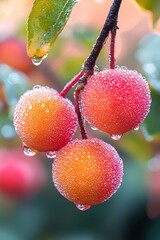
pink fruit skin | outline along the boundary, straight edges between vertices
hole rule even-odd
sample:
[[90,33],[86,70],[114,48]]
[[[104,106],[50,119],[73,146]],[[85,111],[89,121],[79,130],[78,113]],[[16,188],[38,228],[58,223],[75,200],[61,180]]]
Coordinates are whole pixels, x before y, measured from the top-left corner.
[[1,149],[0,152],[0,193],[4,194],[6,196],[16,199],[21,199],[29,196],[42,189],[46,184],[46,169],[45,169],[43,164],[35,157],[29,158],[31,157],[26,157],[21,149]]
[[148,84],[144,78],[139,74],[133,71],[129,70],[124,70],[120,68],[113,70],[106,70],[92,76],[85,87],[82,96],[82,110],[83,114],[93,127],[94,126],[100,130],[109,134],[122,134],[135,128],[139,126],[143,121],[147,115],[149,111],[151,102],[151,97],[149,88]]

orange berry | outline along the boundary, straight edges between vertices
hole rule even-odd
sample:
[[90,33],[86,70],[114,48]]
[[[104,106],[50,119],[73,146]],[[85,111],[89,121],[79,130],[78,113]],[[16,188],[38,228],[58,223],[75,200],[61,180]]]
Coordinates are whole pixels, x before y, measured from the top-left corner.
[[126,132],[138,127],[143,121],[149,112],[151,99],[150,92],[148,84],[144,78],[139,74],[133,71],[120,68],[116,69],[105,70],[96,74],[91,77],[84,89],[82,96],[82,111],[84,115],[91,125],[102,131],[114,136],[115,135],[121,135]]
[[57,153],[57,155],[53,163],[52,169],[53,177],[53,181],[56,187],[61,194],[66,198],[71,201],[75,203],[77,207],[81,210],[87,210],[91,205],[95,205],[107,200],[115,193],[120,186],[122,180],[123,172],[123,164],[121,159],[115,149],[110,145],[98,139],[94,138],[93,139],[81,140],[75,140],[69,143]]
[[15,128],[19,136],[25,145],[30,148],[34,150],[41,151],[54,151],[58,150],[67,144],[71,139],[76,130],[77,126],[77,116],[74,107],[70,101],[60,96],[57,91],[48,87],[35,86],[32,90],[28,91],[23,95],[21,97],[15,109],[14,116],[14,122]]

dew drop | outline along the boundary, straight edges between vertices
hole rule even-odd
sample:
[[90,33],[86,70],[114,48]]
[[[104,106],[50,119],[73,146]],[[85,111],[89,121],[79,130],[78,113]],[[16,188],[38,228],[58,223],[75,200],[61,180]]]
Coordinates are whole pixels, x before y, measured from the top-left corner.
[[36,151],[34,151],[28,147],[24,145],[23,146],[23,151],[26,156],[34,156],[36,153]]
[[99,68],[96,64],[94,67],[94,74],[97,74],[99,72]]
[[119,69],[121,67],[119,65],[115,65],[115,69]]
[[76,204],[77,209],[78,209],[82,211],[84,211],[90,209],[91,206],[89,205]]
[[33,90],[36,89],[42,88],[41,87],[40,85],[35,85],[34,87],[33,85]]
[[43,59],[41,58],[36,57],[32,58],[32,63],[36,66],[40,65],[41,64]]
[[49,55],[47,54],[42,57],[40,57],[34,56],[32,59],[32,63],[37,66],[41,64],[44,59]]
[[123,136],[120,134],[112,134],[111,137],[113,140],[118,140]]
[[50,151],[46,152],[46,154],[47,158],[54,159],[56,156],[56,152],[52,151]]
[[127,69],[127,67],[125,66],[121,66],[120,69],[124,71],[128,70]]
[[92,130],[96,130],[98,129],[94,126],[90,126]]
[[138,131],[140,127],[141,126],[137,126],[133,129],[136,131]]

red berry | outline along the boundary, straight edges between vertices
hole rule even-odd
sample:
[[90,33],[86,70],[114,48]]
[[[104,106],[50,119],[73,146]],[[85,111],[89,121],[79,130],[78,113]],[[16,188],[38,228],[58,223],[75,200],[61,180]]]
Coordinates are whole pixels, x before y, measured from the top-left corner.
[[67,144],[71,139],[76,130],[77,126],[77,116],[74,107],[70,101],[60,96],[58,92],[48,87],[39,87],[41,86],[33,88],[35,89],[26,92],[20,99],[15,109],[14,116],[14,122],[15,128],[19,136],[25,145],[30,148],[34,150],[41,151],[54,151],[58,150]]
[[92,205],[98,204],[108,199],[116,192],[120,185],[122,180],[123,170],[123,164],[121,159],[115,149],[110,145],[98,139],[94,138],[93,139],[81,140],[75,140],[69,143],[57,153],[57,155],[53,163],[53,171],[52,169],[54,183],[59,192],[66,198],[71,201],[75,203],[80,210],[86,210]]
[[25,44],[17,39],[11,38],[5,40],[0,42],[0,62],[7,64],[13,68],[14,68],[19,71],[21,71],[27,73],[32,70],[33,66],[33,65],[30,59],[27,55]]
[[150,92],[148,84],[144,78],[139,74],[135,72],[130,70],[125,70],[120,68],[114,70],[112,69],[103,71],[96,74],[91,77],[84,89],[82,96],[82,110],[83,114],[90,123],[92,125],[102,131],[110,134],[111,135],[121,135],[126,132],[138,127],[143,121],[149,112],[151,99]]
[[1,149],[0,152],[0,192],[7,196],[18,199],[26,197],[38,191],[43,188],[46,182],[46,172],[42,163],[35,158],[33,159],[26,157],[21,150],[16,149],[10,150],[5,149]]

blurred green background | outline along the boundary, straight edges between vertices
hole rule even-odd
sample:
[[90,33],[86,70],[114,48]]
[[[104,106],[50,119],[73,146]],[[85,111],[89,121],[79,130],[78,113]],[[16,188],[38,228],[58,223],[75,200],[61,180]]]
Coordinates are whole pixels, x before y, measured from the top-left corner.
[[[124,176],[122,184],[117,193],[108,201],[83,212],[79,211],[74,205],[60,195],[53,185],[51,172],[52,160],[47,158],[43,153],[39,153],[29,161],[33,174],[38,175],[31,162],[38,159],[42,173],[37,190],[18,200],[0,191],[0,240],[129,240],[160,240],[160,127],[160,37],[159,33],[160,21],[156,22],[152,28],[151,14],[141,9],[136,5],[134,0],[123,0],[119,16],[119,28],[116,44],[116,64],[143,73],[150,85],[152,96],[152,104],[150,113],[139,130],[126,133],[119,141],[113,141],[108,135],[98,131],[93,131],[87,122],[86,126],[90,137],[94,136],[114,145],[124,161]],[[22,152],[21,142],[17,136],[13,126],[13,112],[18,99],[26,90],[31,89],[35,85],[47,85],[60,91],[63,87],[73,76],[79,72],[84,61],[89,54],[103,24],[112,0],[84,0],[77,3],[65,28],[55,43],[52,50],[47,59],[38,66],[33,65],[27,55],[25,46],[26,42],[26,20],[31,8],[33,0],[0,0],[0,107],[0,170],[7,159],[15,160],[17,156],[16,151]],[[96,63],[100,70],[109,66],[108,58],[109,40],[108,40]],[[73,101],[73,88],[67,96]],[[2,154],[4,150],[8,153],[7,158]],[[73,138],[80,137],[79,130]],[[159,1],[151,1],[158,6]],[[141,3],[147,2],[142,0]]]

